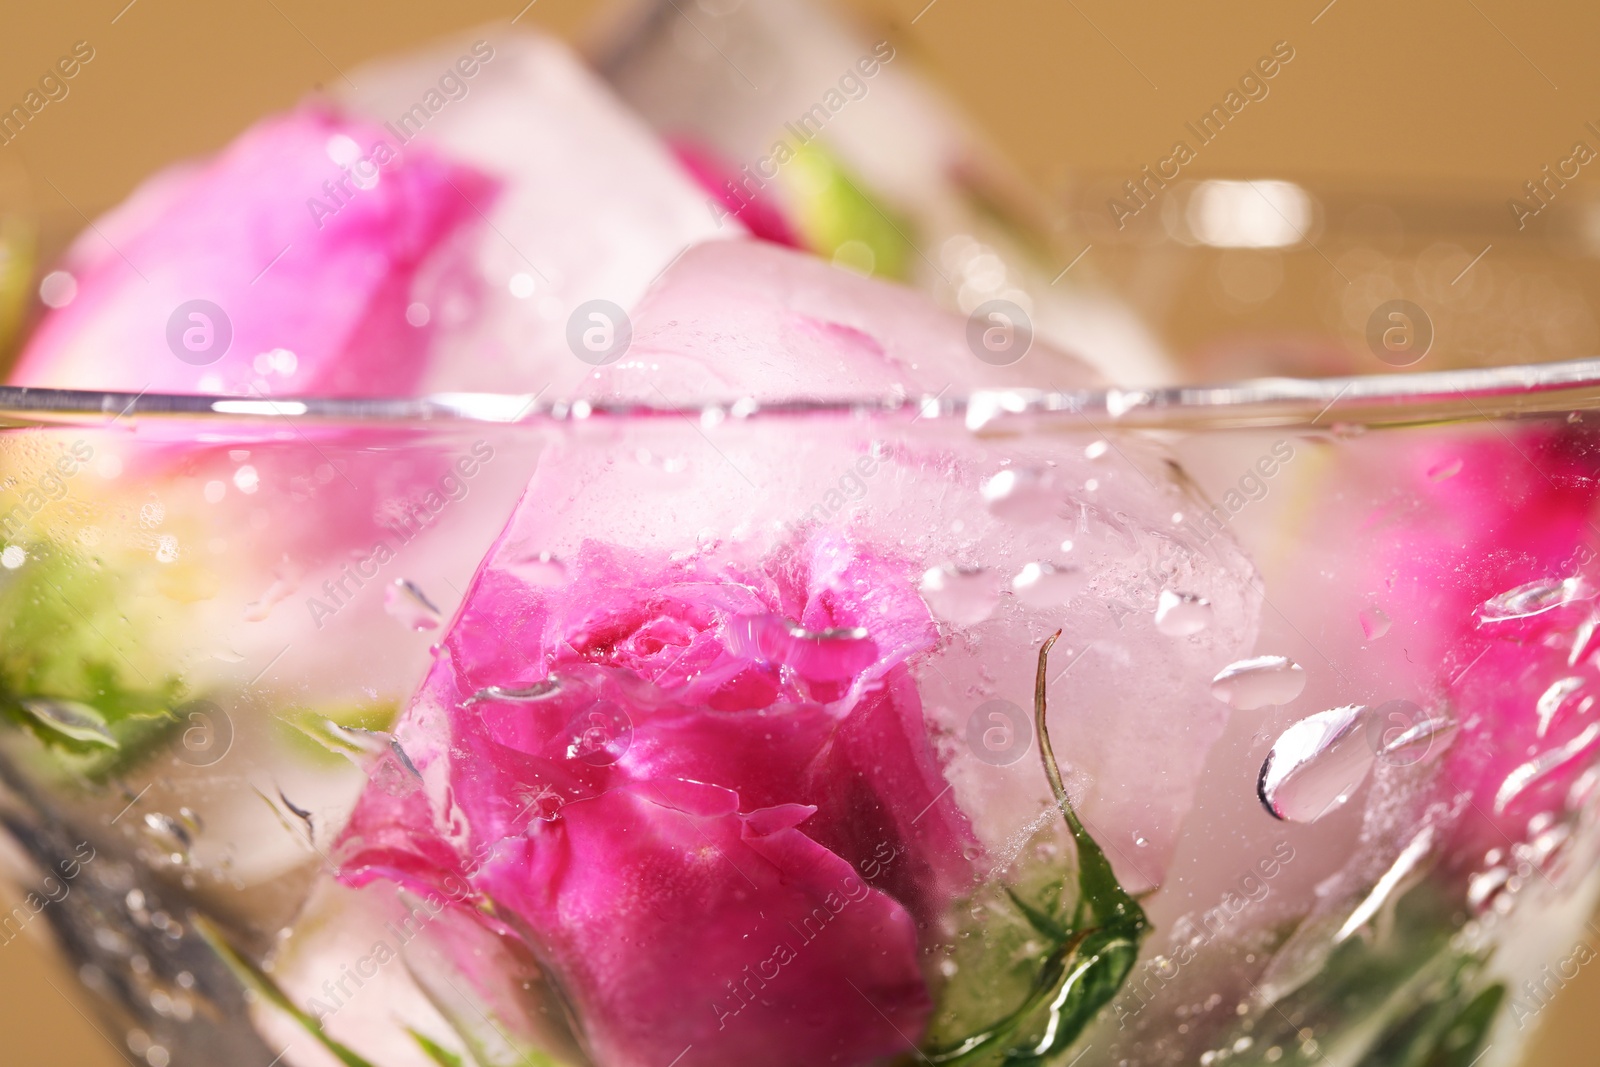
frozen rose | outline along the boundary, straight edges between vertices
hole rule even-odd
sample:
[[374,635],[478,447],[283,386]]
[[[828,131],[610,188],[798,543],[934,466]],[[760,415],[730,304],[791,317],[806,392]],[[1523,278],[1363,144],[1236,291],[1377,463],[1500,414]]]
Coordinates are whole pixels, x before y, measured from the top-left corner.
[[[826,536],[744,568],[710,560],[680,560],[589,544],[554,588],[530,581],[515,522],[481,571],[400,738],[424,782],[368,791],[346,831],[344,869],[357,885],[382,875],[432,891],[465,877],[497,920],[525,937],[573,1002],[581,1038],[608,1066],[669,1062],[690,1046],[685,1065],[864,1063],[894,1052],[921,1030],[931,1006],[917,945],[970,880],[971,833],[943,783],[907,664],[936,644],[936,630],[905,563]],[[451,814],[428,798],[451,795],[467,836],[448,831]]]
[[[961,931],[958,903],[998,872],[1063,854],[1049,784],[1035,760],[995,761],[967,749],[967,724],[983,693],[1032,701],[1037,649],[1027,634],[1065,624],[1077,642],[1099,633],[1117,671],[1097,657],[1059,685],[1061,744],[1096,831],[1106,833],[1118,877],[1143,889],[1159,884],[1208,749],[1227,717],[1193,666],[1229,662],[1253,641],[1253,606],[1222,538],[1212,560],[1176,552],[1170,518],[1182,495],[1076,449],[995,446],[928,419],[926,437],[837,421],[796,434],[781,422],[746,423],[713,408],[692,429],[676,418],[642,422],[623,453],[576,430],[551,442],[517,510],[468,589],[429,677],[395,732],[406,759],[384,758],[345,832],[339,860],[349,883],[388,879],[430,894],[468,883],[479,920],[526,943],[568,1000],[581,1040],[606,1067],[640,1064],[867,1063],[918,1042],[952,972],[937,965]],[[1012,385],[1044,372],[1064,386],[1093,380],[1071,359],[1037,345],[1025,367],[996,367],[972,353],[963,320],[932,310],[921,297],[764,243],[728,241],[691,249],[638,305],[634,352],[588,379],[591,398],[851,396]],[[1063,542],[1082,538],[1068,567],[1083,574],[1019,598],[992,593],[993,620],[954,624],[930,605],[926,572],[958,554],[970,555],[996,585]],[[1179,644],[1154,630],[1153,607],[1123,625],[1107,620],[1104,599],[1144,597],[1142,568],[1212,601],[1216,620],[1203,636]],[[979,489],[1011,462],[1033,504],[993,514]],[[979,968],[954,980],[986,984]]]
[[149,392],[260,394],[403,395],[413,391],[427,370],[429,327],[406,317],[416,272],[427,257],[463,225],[479,220],[473,204],[492,201],[496,184],[481,173],[418,148],[397,153],[378,127],[312,106],[259,122],[213,159],[176,166],[147,181],[128,201],[79,237],[62,266],[77,279],[76,299],[44,317],[11,375],[12,384]]

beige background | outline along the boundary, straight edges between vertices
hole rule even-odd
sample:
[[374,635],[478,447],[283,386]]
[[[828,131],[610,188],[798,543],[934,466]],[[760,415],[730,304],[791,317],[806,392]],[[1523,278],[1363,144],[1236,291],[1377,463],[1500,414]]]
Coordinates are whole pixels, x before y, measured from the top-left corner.
[[[852,4],[921,61],[1042,188],[1060,193],[1076,173],[1130,173],[1163,155],[1182,128],[1277,40],[1289,40],[1298,53],[1291,72],[1275,81],[1270,101],[1204,151],[1189,176],[1280,177],[1462,190],[1496,204],[1567,153],[1586,120],[1600,121],[1600,6],[1570,2],[1515,5],[1508,0],[1422,0],[1402,6],[1366,0],[1165,4],[1080,0],[934,0],[857,0]],[[57,243],[121,197],[148,171],[175,158],[216,148],[256,116],[287,105],[367,58],[444,32],[516,16],[520,0],[362,3],[303,0],[104,0],[84,4],[9,4],[0,38],[0,103],[11,104],[78,40],[90,41],[97,56],[0,157],[0,194],[25,171],[50,243]],[[0,1057],[7,1065],[124,1063],[89,1020],[68,975],[25,939],[0,948]],[[1600,1023],[1600,970],[1588,969],[1552,1010],[1533,1063],[1592,1064]],[[535,0],[521,21],[573,35],[599,5],[585,0]],[[690,18],[703,0],[676,0]],[[1600,187],[1600,169],[1577,180]]]

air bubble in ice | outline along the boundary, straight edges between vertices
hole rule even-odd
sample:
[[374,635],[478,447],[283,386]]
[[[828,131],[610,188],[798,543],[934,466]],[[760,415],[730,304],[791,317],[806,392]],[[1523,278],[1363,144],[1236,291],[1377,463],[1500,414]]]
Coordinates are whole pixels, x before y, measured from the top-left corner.
[[1480,622],[1491,623],[1533,616],[1578,600],[1594,598],[1595,592],[1581,578],[1574,577],[1561,580],[1537,580],[1504,592],[1486,601],[1479,612]]
[[1493,910],[1497,900],[1505,889],[1511,873],[1506,867],[1496,866],[1471,876],[1468,881],[1467,890],[1467,902],[1474,913],[1481,916]]
[[1410,766],[1431,755],[1441,754],[1447,750],[1459,726],[1452,717],[1441,711],[1425,711],[1412,701],[1399,699],[1385,702],[1368,713],[1366,725],[1369,743],[1379,759],[1392,766]]
[[190,829],[183,821],[161,812],[150,812],[143,817],[146,834],[175,863],[187,863],[193,839]]
[[[1537,724],[1536,736],[1542,738],[1547,734],[1556,717],[1569,698],[1575,694],[1584,684],[1584,678],[1577,676],[1568,676],[1553,682],[1541,695],[1536,702]],[[1585,711],[1593,707],[1593,699],[1589,698],[1582,706]]]
[[1000,601],[995,574],[982,568],[960,567],[953,564],[946,564],[926,570],[918,589],[932,612],[942,620],[956,626],[972,626],[987,619]]
[[1227,666],[1214,677],[1211,688],[1213,696],[1238,710],[1251,710],[1271,705],[1286,704],[1300,695],[1304,688],[1306,679],[1304,669],[1285,655],[1265,655],[1238,661]]
[[1502,814],[1516,799],[1535,786],[1582,756],[1600,739],[1600,722],[1596,722],[1566,743],[1538,754],[1517,767],[1506,776],[1496,794],[1494,805],[1495,814]]
[[1155,613],[1155,627],[1162,634],[1177,637],[1188,636],[1205,630],[1212,620],[1212,607],[1210,601],[1204,597],[1163,589],[1159,595]]
[[1258,795],[1269,812],[1280,820],[1310,824],[1346,803],[1367,776],[1376,756],[1366,739],[1364,706],[1350,705],[1313,714],[1290,726],[1278,737],[1264,761],[1258,779]]
[[530,585],[545,588],[559,587],[565,583],[567,578],[565,565],[557,558],[549,552],[541,552],[507,564],[506,569],[515,576]]
[[1006,468],[984,481],[979,491],[992,515],[1005,520],[1024,523],[1046,522],[1058,517],[1065,508],[1064,495],[1054,485],[1050,472],[1024,468]]
[[1342,943],[1368,923],[1393,900],[1397,900],[1401,888],[1410,884],[1428,856],[1433,852],[1436,832],[1430,823],[1417,832],[1401,850],[1387,871],[1379,878],[1370,892],[1354,910],[1334,936],[1334,944]]
[[1439,482],[1450,478],[1462,471],[1463,461],[1459,458],[1439,462],[1428,469],[1426,475],[1430,481]]
[[561,691],[560,682],[553,677],[524,687],[512,687],[490,686],[478,690],[465,702],[469,704],[486,701],[532,702],[547,699]]
[[1062,606],[1084,587],[1085,581],[1084,575],[1076,568],[1058,566],[1048,562],[1028,562],[1012,580],[1011,587],[1018,600],[1027,605],[1040,608],[1052,608]]
[[408,579],[398,578],[385,589],[384,602],[385,611],[408,629],[416,631],[437,629],[442,621],[442,613],[416,584]]

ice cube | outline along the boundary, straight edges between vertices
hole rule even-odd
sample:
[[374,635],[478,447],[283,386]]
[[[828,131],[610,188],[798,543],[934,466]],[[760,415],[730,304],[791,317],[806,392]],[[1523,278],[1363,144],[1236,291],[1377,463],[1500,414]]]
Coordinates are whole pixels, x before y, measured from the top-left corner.
[[693,180],[650,131],[561,42],[529,33],[515,33],[490,42],[466,38],[356,69],[347,99],[352,109],[380,124],[395,147],[422,147],[490,175],[499,183],[495,196],[469,196],[483,225],[425,269],[412,298],[426,307],[441,351],[427,385],[432,389],[507,391],[551,385],[551,397],[570,395],[591,367],[574,355],[568,329],[581,306],[603,300],[627,314],[647,287],[689,244],[745,232],[737,223],[718,226]]
[[[686,33],[669,10],[637,0],[601,52],[600,68],[624,98],[663,136],[684,144],[696,162],[713,152],[736,187],[731,203],[775,204],[803,246],[822,256],[907,281],[964,316],[992,298],[1010,301],[1026,311],[1039,337],[1080,357],[1114,382],[1145,385],[1175,380],[1174,363],[1151,332],[1116,296],[1093,284],[1096,255],[1082,238],[1064,241],[1044,258],[1022,234],[1047,232],[1052,210],[1006,159],[919,70],[915,56],[815,0],[706,5],[693,16],[708,37]],[[728,200],[727,186],[713,179],[706,194]]]

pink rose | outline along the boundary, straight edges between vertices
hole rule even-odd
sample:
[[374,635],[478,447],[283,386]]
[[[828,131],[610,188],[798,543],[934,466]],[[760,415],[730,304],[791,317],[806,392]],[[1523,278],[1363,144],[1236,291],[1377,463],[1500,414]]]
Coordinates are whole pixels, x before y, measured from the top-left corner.
[[679,138],[671,146],[679,161],[711,199],[748,228],[752,235],[767,241],[793,248],[802,248],[802,240],[778,203],[762,189],[757,188],[729,162],[714,150],[696,140]]
[[956,895],[972,884],[970,828],[952,800],[929,742],[908,662],[934,646],[938,635],[906,564],[837,537],[821,536],[748,566],[706,555],[673,559],[588,542],[554,586],[504,538],[470,589],[438,663],[397,734],[423,780],[369,788],[342,840],[343,871],[353,885],[384,876],[427,890],[469,883],[486,916],[526,939],[571,1001],[581,1039],[608,1066],[680,1062],[684,1065],[862,1063],[893,1054],[921,1033],[932,1005],[918,955]]
[[175,166],[157,175],[76,241],[63,266],[76,280],[76,298],[41,320],[11,376],[11,384],[141,392],[370,396],[410,394],[427,368],[429,327],[406,320],[414,274],[429,253],[465,224],[478,220],[476,205],[493,200],[496,185],[480,173],[415,147],[398,153],[381,128],[314,106],[258,122],[212,160]]
[[1471,869],[1486,851],[1530,838],[1529,820],[1540,813],[1574,811],[1588,799],[1574,791],[1600,754],[1600,733],[1583,705],[1600,680],[1592,631],[1600,573],[1595,564],[1595,487],[1590,435],[1565,428],[1519,430],[1511,440],[1489,430],[1474,438],[1436,438],[1405,456],[1384,453],[1407,472],[1406,486],[1419,505],[1384,531],[1383,573],[1389,576],[1391,613],[1411,623],[1402,637],[1412,663],[1436,665],[1435,694],[1460,726],[1442,765],[1444,798],[1465,801],[1454,860]]

